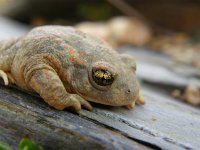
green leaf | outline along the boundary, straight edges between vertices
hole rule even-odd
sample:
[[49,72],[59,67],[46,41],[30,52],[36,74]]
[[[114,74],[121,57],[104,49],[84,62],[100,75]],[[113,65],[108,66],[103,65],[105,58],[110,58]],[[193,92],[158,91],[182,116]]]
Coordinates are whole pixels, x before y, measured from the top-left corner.
[[29,139],[26,138],[22,139],[19,146],[19,150],[43,150],[42,147],[41,147],[37,145],[32,141]]
[[6,144],[1,142],[0,143],[0,150],[12,150],[12,148]]

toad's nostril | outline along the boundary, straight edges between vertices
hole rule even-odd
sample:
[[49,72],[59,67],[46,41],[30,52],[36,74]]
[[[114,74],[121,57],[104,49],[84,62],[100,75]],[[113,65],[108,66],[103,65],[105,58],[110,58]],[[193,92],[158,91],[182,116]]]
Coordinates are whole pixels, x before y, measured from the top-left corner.
[[131,92],[129,88],[127,91],[127,93],[130,93]]

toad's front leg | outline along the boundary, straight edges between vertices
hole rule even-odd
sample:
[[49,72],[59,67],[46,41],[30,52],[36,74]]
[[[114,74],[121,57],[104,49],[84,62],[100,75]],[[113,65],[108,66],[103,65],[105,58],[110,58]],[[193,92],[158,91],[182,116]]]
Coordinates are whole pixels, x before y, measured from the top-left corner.
[[92,106],[88,102],[78,95],[74,94],[69,94],[64,87],[64,86],[55,70],[49,66],[45,64],[38,64],[33,68],[41,68],[39,69],[34,69],[34,70],[30,72],[25,74],[25,79],[28,85],[38,93],[39,93],[42,98],[50,105],[59,110],[63,110],[65,108],[69,107],[73,107],[77,113],[78,112],[81,110],[81,105],[87,109],[90,110],[92,110]]

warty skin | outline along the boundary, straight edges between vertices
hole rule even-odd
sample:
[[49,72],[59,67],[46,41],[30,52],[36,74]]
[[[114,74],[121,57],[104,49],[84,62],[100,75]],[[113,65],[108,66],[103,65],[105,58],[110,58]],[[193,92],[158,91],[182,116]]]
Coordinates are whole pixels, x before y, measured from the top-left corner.
[[133,108],[136,102],[140,104],[144,104],[144,101],[140,95],[138,82],[136,80],[136,66],[135,61],[132,57],[118,54],[118,53],[105,44],[105,42],[82,32],[71,27],[57,26],[42,26],[33,29],[23,37],[16,39],[12,39],[0,42],[0,75],[6,84],[15,84],[23,89],[37,93],[51,106],[59,110],[63,110],[64,108],[73,107],[76,112],[81,111],[81,105],[87,109],[92,111],[92,107],[89,101],[112,106],[125,106],[128,108]]

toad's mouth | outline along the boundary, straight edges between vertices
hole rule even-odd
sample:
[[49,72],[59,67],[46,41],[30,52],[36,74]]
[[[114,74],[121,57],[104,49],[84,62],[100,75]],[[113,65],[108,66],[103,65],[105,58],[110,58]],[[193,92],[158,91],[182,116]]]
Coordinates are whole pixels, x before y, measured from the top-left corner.
[[72,87],[74,90],[75,94],[79,95],[79,96],[88,101],[100,104],[111,106],[118,106],[118,107],[122,106],[126,106],[133,102],[133,100],[122,99],[116,96],[115,98],[105,98],[105,97],[101,99],[92,98],[88,96],[87,97],[87,93],[83,93],[78,90],[77,84],[73,81],[71,83]]

